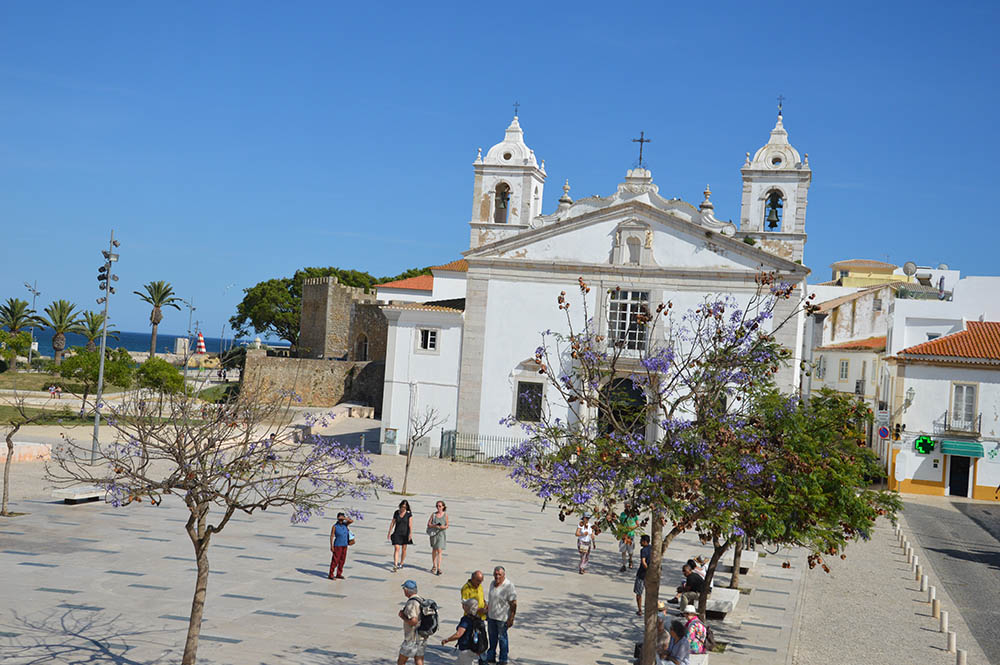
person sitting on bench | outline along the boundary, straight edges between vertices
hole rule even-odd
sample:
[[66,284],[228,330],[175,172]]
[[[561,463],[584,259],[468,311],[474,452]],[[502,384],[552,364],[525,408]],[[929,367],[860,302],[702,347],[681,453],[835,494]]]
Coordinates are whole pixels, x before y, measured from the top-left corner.
[[705,584],[704,578],[694,571],[692,566],[685,564],[682,569],[685,580],[684,583],[677,587],[677,593],[675,597],[668,600],[668,603],[684,607],[688,605],[697,605],[700,596]]

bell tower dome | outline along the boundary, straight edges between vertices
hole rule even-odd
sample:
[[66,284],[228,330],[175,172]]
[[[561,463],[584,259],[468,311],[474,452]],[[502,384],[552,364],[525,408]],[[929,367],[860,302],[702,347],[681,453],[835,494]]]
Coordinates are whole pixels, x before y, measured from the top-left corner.
[[504,140],[489,149],[484,158],[481,148],[474,164],[474,189],[472,211],[470,222],[470,249],[517,234],[530,227],[532,220],[541,214],[541,206],[545,177],[544,160],[540,167],[533,152],[525,143],[517,115],[506,129]]
[[780,106],[777,121],[767,143],[756,152],[751,160],[749,152],[741,172],[743,181],[740,230],[735,237],[751,238],[766,251],[789,260],[802,262],[806,239],[805,224],[808,191],[812,176],[807,153],[803,161],[796,149],[788,142],[788,134],[783,125]]

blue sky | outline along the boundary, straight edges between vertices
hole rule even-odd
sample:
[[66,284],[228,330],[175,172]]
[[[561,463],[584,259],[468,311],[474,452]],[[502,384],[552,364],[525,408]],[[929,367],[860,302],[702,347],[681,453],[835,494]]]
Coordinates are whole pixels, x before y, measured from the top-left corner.
[[[966,274],[994,274],[1000,234],[989,209],[1000,150],[996,116],[998,4],[990,3],[594,3],[368,3],[64,3],[5,3],[0,10],[0,215],[5,259],[0,266],[0,299],[28,296],[22,282],[38,279],[42,305],[61,297],[96,309],[98,257],[113,226],[122,244],[112,316],[120,330],[148,329],[148,310],[131,292],[152,279],[170,280],[182,297],[193,297],[206,334],[216,335],[249,285],[309,265],[333,265],[383,274],[454,260],[467,246],[475,149],[499,142],[517,99],[526,141],[546,163],[545,211],[552,211],[567,177],[574,197],[611,193],[637,157],[630,139],[643,130],[653,139],[645,153],[661,193],[697,203],[710,182],[718,217],[738,219],[742,158],[768,140],[778,93],[785,95],[785,122],[792,144],[809,155],[814,174],[807,216],[806,264],[825,279],[834,260],[856,257],[948,264]],[[187,315],[169,310],[161,328],[174,334],[186,330]]]

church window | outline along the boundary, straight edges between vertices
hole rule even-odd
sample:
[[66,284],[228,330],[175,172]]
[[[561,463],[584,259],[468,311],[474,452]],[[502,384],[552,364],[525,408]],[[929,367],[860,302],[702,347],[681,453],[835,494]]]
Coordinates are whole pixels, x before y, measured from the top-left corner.
[[649,292],[645,291],[634,291],[615,289],[610,292],[609,305],[609,336],[611,341],[625,349],[635,351],[645,350],[647,334],[646,323],[640,320],[640,314],[648,316]]
[[498,183],[495,189],[495,198],[494,223],[507,223],[510,203],[510,187],[505,183]]
[[433,351],[437,350],[437,331],[430,329],[419,329],[419,349],[427,351]]
[[541,421],[543,384],[538,382],[517,381],[516,419],[523,422],[536,422]]
[[368,361],[368,340],[365,334],[361,334],[358,338],[356,343],[355,356],[356,361]]
[[766,222],[766,230],[773,231],[780,231],[782,225],[784,204],[782,195],[779,191],[773,190],[767,194],[766,200],[764,221]]
[[628,264],[638,265],[640,262],[640,254],[641,250],[639,238],[633,236],[628,238],[626,242],[628,253]]
[[839,377],[838,377],[840,381],[847,381],[849,374],[849,360],[845,359],[841,359],[839,365]]

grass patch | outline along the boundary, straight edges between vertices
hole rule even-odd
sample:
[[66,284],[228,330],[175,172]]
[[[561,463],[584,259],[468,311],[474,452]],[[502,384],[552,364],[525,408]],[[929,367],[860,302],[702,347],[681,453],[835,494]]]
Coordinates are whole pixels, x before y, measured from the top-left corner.
[[236,399],[239,394],[239,383],[234,382],[217,385],[215,385],[198,392],[196,396],[200,399],[207,402],[216,404],[221,403],[225,403]]
[[740,594],[744,595],[748,595],[752,592],[752,588],[748,587],[739,587],[739,590]]
[[[9,370],[0,374],[0,389],[14,389],[26,391],[47,391],[50,385],[62,386],[64,394],[71,393],[82,395],[83,389],[82,384],[67,380],[57,374],[41,372],[29,372]],[[123,388],[109,384],[105,384],[103,392],[112,393],[121,392]]]
[[[27,407],[24,411],[29,418],[41,414],[40,418],[30,424],[35,425],[70,425],[93,424],[93,417],[85,416],[81,418],[78,412],[71,411],[69,407],[65,407],[58,409],[44,409]],[[0,422],[9,422],[21,417],[19,411],[15,407],[7,405],[0,405]]]
[[9,512],[4,516],[0,516],[0,518],[5,517],[11,518],[14,517],[18,517],[22,516],[29,515],[29,513],[23,512]]
[[765,558],[768,556],[767,553],[763,552],[758,552],[759,559],[760,558]]
[[728,645],[728,642],[716,642],[715,646],[711,652],[714,653],[724,653]]

